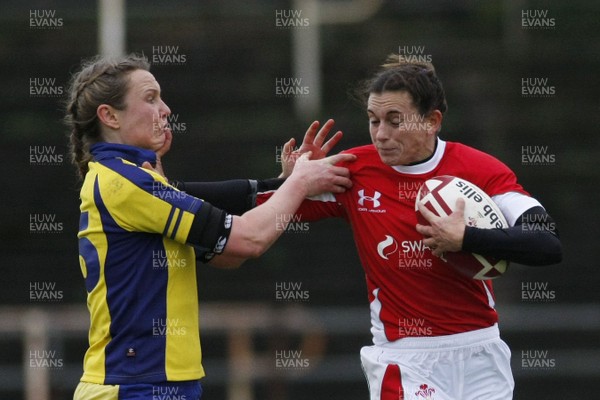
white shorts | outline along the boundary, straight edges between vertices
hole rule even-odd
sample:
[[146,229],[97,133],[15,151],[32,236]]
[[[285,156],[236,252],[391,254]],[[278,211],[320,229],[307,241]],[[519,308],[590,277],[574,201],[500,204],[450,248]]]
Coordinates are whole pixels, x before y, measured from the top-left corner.
[[369,386],[371,400],[503,400],[512,399],[514,383],[510,366],[510,351],[507,345],[500,339],[498,327],[495,325],[489,328],[458,334],[435,337],[404,338],[387,344],[362,347],[361,361]]

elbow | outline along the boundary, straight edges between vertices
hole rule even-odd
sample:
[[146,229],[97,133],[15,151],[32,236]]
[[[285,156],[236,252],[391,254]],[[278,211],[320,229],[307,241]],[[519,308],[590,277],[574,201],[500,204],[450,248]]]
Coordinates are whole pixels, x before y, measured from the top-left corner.
[[558,237],[550,233],[547,234],[548,239],[544,244],[544,248],[539,250],[538,256],[535,263],[531,265],[544,266],[553,265],[562,262],[563,256],[562,245]]
[[257,258],[266,252],[276,239],[277,235],[272,234],[259,224],[248,222],[242,217],[234,217],[234,221],[228,242],[224,252],[234,257],[245,259]]
[[557,264],[561,262],[562,262],[563,256],[562,245],[560,241],[557,237],[554,237],[553,243],[550,247],[547,255],[548,259],[548,264]]

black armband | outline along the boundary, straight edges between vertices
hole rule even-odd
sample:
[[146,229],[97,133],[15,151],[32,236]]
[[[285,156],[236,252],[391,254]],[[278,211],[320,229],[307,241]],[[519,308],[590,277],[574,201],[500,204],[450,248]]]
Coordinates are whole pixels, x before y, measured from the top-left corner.
[[272,179],[259,180],[255,181],[257,185],[257,192],[260,193],[276,190],[285,182],[285,178],[270,178]]
[[216,255],[223,252],[231,231],[232,221],[232,216],[224,211],[215,207],[205,201],[196,214],[192,223],[186,242],[198,250],[197,255],[200,261],[207,262]]
[[215,206],[235,215],[241,215],[256,206],[256,197],[257,193],[265,192],[278,189],[286,179],[274,178],[263,180],[250,180],[242,179],[212,182],[192,182],[170,181],[172,186],[193,196],[204,200]]
[[502,229],[483,229],[466,226],[462,250],[522,264],[539,266],[559,263],[562,259],[562,248],[555,222],[546,212],[543,208],[538,206],[528,210],[517,219],[515,226]]

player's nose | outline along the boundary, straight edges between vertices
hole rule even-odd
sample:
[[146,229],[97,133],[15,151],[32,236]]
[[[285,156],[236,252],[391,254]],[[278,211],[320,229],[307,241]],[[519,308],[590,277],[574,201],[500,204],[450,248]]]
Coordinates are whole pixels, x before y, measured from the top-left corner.
[[390,137],[389,133],[390,133],[388,128],[387,128],[386,124],[379,124],[376,129],[375,135],[375,139],[378,141],[384,141],[389,139]]
[[162,118],[164,118],[168,117],[171,113],[171,111],[167,104],[163,101],[161,100],[160,114]]

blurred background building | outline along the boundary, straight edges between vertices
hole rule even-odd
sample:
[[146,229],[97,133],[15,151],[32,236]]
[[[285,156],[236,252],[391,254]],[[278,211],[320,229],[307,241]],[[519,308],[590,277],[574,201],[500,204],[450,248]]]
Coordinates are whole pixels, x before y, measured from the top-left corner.
[[[600,3],[590,0],[554,1],[522,0],[250,1],[124,0],[125,24],[120,28],[115,10],[107,9],[108,32],[125,34],[107,38],[106,51],[118,51],[121,36],[124,51],[146,54],[171,109],[174,144],[164,161],[169,178],[210,181],[243,177],[266,178],[278,175],[281,145],[292,136],[300,140],[309,122],[333,117],[346,136],[335,151],[369,142],[366,113],[351,93],[391,53],[433,61],[445,86],[449,105],[441,136],[446,140],[459,141],[497,156],[513,169],[526,189],[543,203],[558,223],[564,247],[564,262],[542,269],[514,265],[495,285],[503,335],[513,352],[513,370],[516,380],[515,399],[593,399],[600,374],[600,294],[600,267],[594,256],[598,237],[598,172],[594,166],[598,156],[599,135]],[[81,373],[82,358],[87,345],[85,293],[77,258],[78,180],[68,160],[67,133],[61,121],[67,82],[81,60],[101,52],[99,2],[74,0],[2,2],[0,17],[0,81],[5,94],[0,97],[0,141],[2,150],[0,332],[0,399],[70,399]],[[237,400],[366,399],[368,394],[358,355],[361,346],[370,344],[368,305],[363,275],[348,228],[343,221],[331,220],[301,226],[289,232],[263,257],[231,272],[199,266],[202,338],[207,376],[204,380],[205,398]]]

